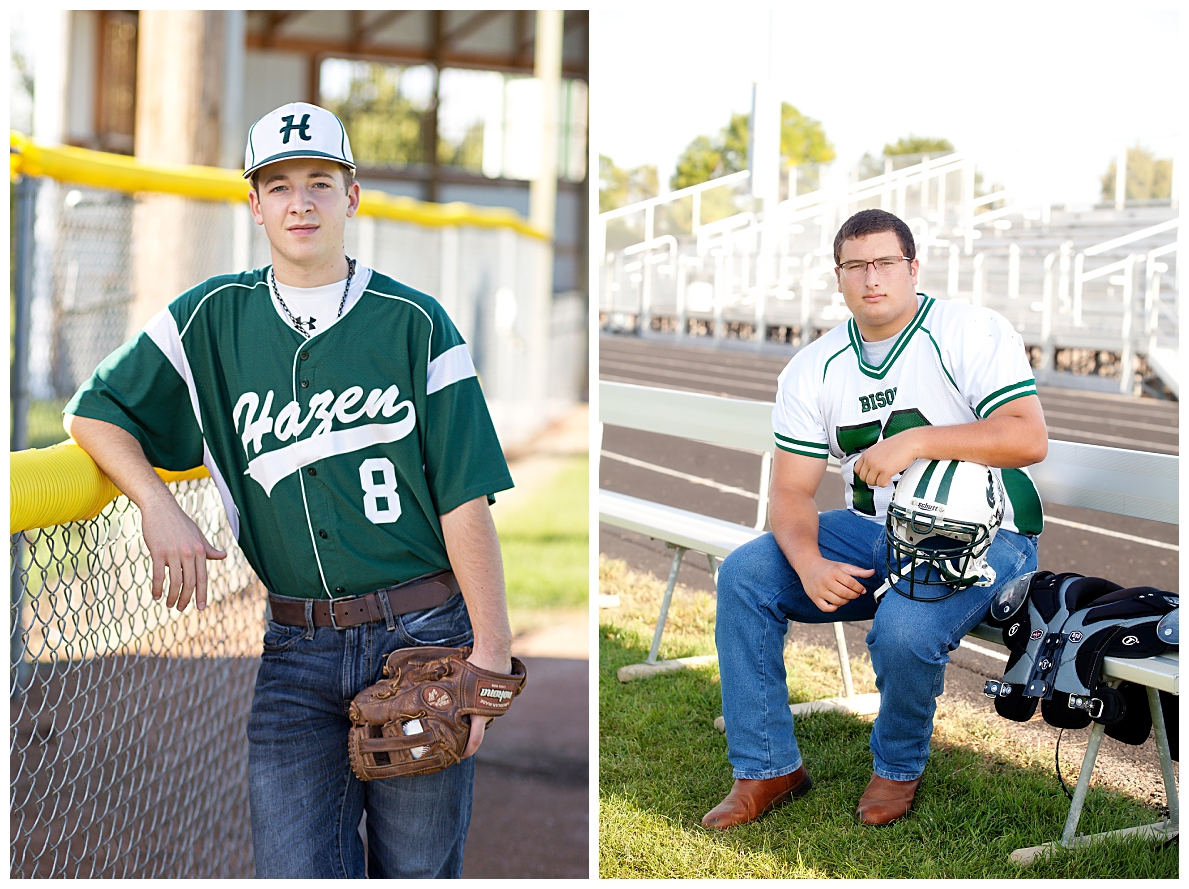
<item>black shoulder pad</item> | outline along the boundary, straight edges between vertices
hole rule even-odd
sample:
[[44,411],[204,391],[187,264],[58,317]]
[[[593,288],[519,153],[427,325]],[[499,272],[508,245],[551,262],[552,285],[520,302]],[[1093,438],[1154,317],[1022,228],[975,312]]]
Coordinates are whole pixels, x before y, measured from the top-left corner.
[[1170,645],[1179,645],[1179,607],[1174,609],[1167,614],[1158,622],[1157,629],[1158,638],[1163,642]]
[[988,622],[993,626],[1001,628],[1006,626],[1027,601],[1033,580],[1039,572],[1032,572],[1018,577],[1000,589],[992,603],[988,615]]
[[1085,608],[1097,600],[1122,589],[1120,585],[1106,579],[1097,577],[1078,577],[1063,588],[1067,610],[1071,613]]

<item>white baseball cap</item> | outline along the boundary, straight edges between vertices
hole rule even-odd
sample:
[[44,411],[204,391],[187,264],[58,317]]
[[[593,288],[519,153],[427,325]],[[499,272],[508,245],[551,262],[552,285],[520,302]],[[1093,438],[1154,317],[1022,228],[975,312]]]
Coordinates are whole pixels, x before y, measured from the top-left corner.
[[340,119],[330,111],[312,104],[299,102],[284,105],[272,111],[255,122],[250,129],[245,154],[245,180],[255,171],[268,164],[293,158],[320,158],[332,160],[349,167],[353,173],[356,168],[346,132]]

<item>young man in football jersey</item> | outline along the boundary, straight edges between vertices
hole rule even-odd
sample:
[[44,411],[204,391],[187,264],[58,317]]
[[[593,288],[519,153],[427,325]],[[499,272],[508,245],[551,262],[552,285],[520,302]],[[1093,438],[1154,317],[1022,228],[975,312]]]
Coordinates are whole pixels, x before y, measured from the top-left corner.
[[[863,824],[884,825],[908,814],[928,758],[933,716],[950,650],[984,617],[997,590],[1019,574],[1036,569],[1037,537],[1044,523],[1039,498],[1024,467],[1042,460],[1047,452],[1047,430],[1022,339],[998,313],[954,301],[937,301],[916,291],[918,264],[911,230],[891,213],[871,209],[854,214],[839,230],[834,245],[838,286],[853,317],[799,351],[781,373],[773,420],[776,442],[769,515],[772,532],[735,551],[721,566],[717,586],[716,636],[729,757],[736,781],[728,796],[702,819],[705,827],[724,829],[750,821],[809,790],[811,782],[794,734],[782,655],[788,621],[815,623],[874,619],[867,641],[882,703],[869,740],[875,768],[855,814]],[[877,603],[874,595],[887,576],[885,517],[898,475],[919,459],[980,462],[1000,476],[1008,497],[1003,521],[986,556],[995,581],[930,602],[889,593]],[[814,500],[831,454],[840,459],[847,508],[819,513]]]
[[[179,610],[206,607],[206,559],[222,559],[151,468],[181,470],[204,463],[218,488],[236,541],[269,592],[270,615],[248,728],[252,838],[257,877],[378,877],[459,877],[471,806],[475,752],[483,738],[484,720],[475,716],[462,762],[434,774],[359,782],[348,767],[348,704],[359,691],[378,681],[387,652],[418,645],[474,646],[468,660],[485,669],[508,674],[511,642],[498,541],[489,512],[490,496],[513,485],[465,344],[439,303],[346,257],[343,230],[360,203],[346,131],[335,115],[315,105],[296,103],[278,108],[255,123],[249,133],[244,176],[251,179],[250,209],[271,243],[270,267],[210,279],[178,297],[136,336],[105,360],[66,408],[66,429],[140,509],[153,568],[152,596]],[[367,811],[368,861],[357,827]]]

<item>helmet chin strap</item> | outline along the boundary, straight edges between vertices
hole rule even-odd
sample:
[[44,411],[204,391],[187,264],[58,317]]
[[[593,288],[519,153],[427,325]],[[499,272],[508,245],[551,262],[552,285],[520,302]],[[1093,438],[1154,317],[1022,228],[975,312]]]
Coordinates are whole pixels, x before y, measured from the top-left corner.
[[979,561],[975,565],[975,570],[979,572],[981,578],[973,585],[983,587],[987,587],[994,584],[997,576],[995,570],[986,561],[985,557],[980,557]]
[[[979,579],[972,585],[983,587],[994,585],[996,578],[996,573],[983,556],[979,558],[972,567],[979,573]],[[891,575],[872,593],[877,606],[883,596],[889,589],[893,589]],[[913,557],[909,569],[909,576],[914,575],[917,567],[932,564],[927,560]],[[905,576],[902,563],[897,567],[902,580]],[[938,585],[937,582],[930,582],[929,585]],[[920,601],[928,601],[927,598]]]

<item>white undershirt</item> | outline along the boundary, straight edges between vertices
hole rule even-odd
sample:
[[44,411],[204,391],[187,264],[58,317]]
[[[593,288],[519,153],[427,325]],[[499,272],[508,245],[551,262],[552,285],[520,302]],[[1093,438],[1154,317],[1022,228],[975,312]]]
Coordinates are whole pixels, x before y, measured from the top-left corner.
[[863,357],[867,365],[871,367],[879,367],[897,340],[898,334],[884,340],[874,342],[862,341]]
[[[292,314],[302,322],[307,338],[322,332],[334,324],[340,318],[339,309],[346,283],[346,278],[330,284],[309,288],[298,288],[275,281],[282,298]],[[356,273],[352,281],[351,290],[343,307],[343,316],[357,302],[370,276],[370,270],[357,263]],[[293,327],[292,321],[281,307],[271,289],[273,280],[271,269],[269,274],[270,294],[274,308],[287,326]],[[312,329],[309,322],[313,318]]]
[[[874,368],[880,366],[895,344],[899,334],[899,332],[891,337],[880,341],[870,342],[862,339],[863,358],[867,365]],[[918,308],[923,300],[918,294],[917,301]]]

